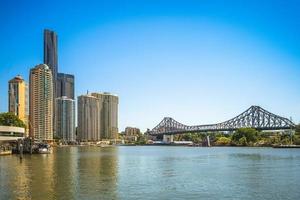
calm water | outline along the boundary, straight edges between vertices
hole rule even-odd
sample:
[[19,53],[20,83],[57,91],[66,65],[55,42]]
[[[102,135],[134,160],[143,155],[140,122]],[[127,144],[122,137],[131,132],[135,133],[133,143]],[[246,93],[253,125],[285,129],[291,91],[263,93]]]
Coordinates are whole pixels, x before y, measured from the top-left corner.
[[0,157],[0,199],[115,199],[222,199],[300,199],[300,149],[245,148],[208,148],[141,146],[139,147],[113,147],[109,148],[91,147],[64,147],[54,149],[54,153],[49,155],[26,155],[21,163],[16,155]]

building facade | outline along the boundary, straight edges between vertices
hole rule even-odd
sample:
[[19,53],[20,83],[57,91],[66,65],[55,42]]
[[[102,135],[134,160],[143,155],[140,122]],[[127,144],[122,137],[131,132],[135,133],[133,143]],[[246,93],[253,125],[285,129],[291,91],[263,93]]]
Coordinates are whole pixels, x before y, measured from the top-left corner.
[[65,96],[71,99],[74,99],[74,75],[61,73],[58,73],[57,76],[56,87],[57,97],[60,97]]
[[118,103],[119,101],[118,96],[106,92],[104,93],[92,93],[91,95],[99,99],[100,103],[100,113],[101,139],[117,139],[118,137]]
[[12,126],[0,126],[0,143],[4,141],[17,141],[19,139],[24,139],[25,133],[25,128],[18,127]]
[[41,140],[53,140],[53,81],[51,69],[45,64],[40,64],[30,70],[29,96],[30,103],[29,111],[30,109],[30,119],[29,123],[30,127],[30,136],[36,139]]
[[56,110],[55,117],[56,115],[55,127],[56,125],[55,131],[56,129],[55,135],[54,133],[55,138],[58,138],[65,142],[73,142],[76,140],[75,131],[75,100],[68,98],[65,96],[57,98],[56,99],[56,104],[55,106]]
[[141,134],[140,129],[139,128],[131,127],[126,127],[125,130],[125,135],[128,136],[137,136]]
[[45,29],[47,30],[44,30],[44,62],[50,69],[52,73],[53,79],[53,85],[55,88],[56,77],[57,79],[58,67],[58,57],[57,46],[58,48],[57,41],[58,43],[57,34],[53,31],[49,30]]
[[78,112],[78,119],[77,136],[77,140],[82,141],[97,141],[101,140],[100,129],[101,131],[100,116],[100,100],[97,98],[93,96],[86,94],[88,95],[83,95],[79,96],[77,100],[78,102],[77,108]]
[[[8,85],[8,111],[14,113],[24,122],[28,130],[28,125],[29,109],[28,90],[28,86],[24,79],[19,75],[9,81]],[[28,131],[25,133],[28,134]]]

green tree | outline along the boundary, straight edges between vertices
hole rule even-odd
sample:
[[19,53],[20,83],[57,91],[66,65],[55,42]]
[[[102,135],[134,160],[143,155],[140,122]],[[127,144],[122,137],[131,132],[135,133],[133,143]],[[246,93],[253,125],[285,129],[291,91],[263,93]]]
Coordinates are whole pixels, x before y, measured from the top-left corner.
[[7,126],[13,126],[26,128],[26,126],[23,121],[18,118],[18,116],[14,115],[16,114],[9,112],[5,112],[7,113],[0,113],[0,125]]
[[226,145],[230,145],[231,141],[231,139],[223,136],[222,136],[218,138],[216,142],[216,145],[223,145],[221,146]]
[[244,145],[252,144],[257,141],[258,133],[259,133],[256,129],[250,128],[240,128],[235,131],[232,136],[232,140],[235,144]]
[[300,135],[300,124],[299,124],[295,126],[295,133],[296,135]]
[[247,139],[244,135],[243,137],[239,139],[238,144],[243,146],[247,146],[248,144]]

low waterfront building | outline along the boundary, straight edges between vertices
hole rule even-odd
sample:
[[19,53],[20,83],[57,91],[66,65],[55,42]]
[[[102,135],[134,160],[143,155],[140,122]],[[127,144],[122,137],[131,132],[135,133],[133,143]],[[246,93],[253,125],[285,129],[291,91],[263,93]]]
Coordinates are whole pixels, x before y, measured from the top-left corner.
[[0,142],[11,141],[15,141],[19,139],[23,139],[25,136],[25,128],[12,126],[0,126]]
[[56,109],[55,116],[55,127],[56,125],[55,132],[55,138],[59,138],[60,139],[64,142],[73,142],[76,140],[75,135],[75,100],[69,98],[65,96],[57,98],[56,97],[55,108]]

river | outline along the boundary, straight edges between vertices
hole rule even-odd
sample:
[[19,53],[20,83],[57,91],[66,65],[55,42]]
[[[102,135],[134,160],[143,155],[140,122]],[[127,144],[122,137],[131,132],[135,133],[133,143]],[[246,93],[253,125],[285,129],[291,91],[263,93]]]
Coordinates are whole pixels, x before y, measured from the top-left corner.
[[300,149],[290,149],[219,147],[206,148],[196,147],[148,146],[91,147],[56,147],[51,155],[24,155],[22,162],[17,155],[4,156],[0,157],[0,199],[18,199],[23,200],[32,199],[36,200],[65,199],[129,199],[244,199],[300,199]]

